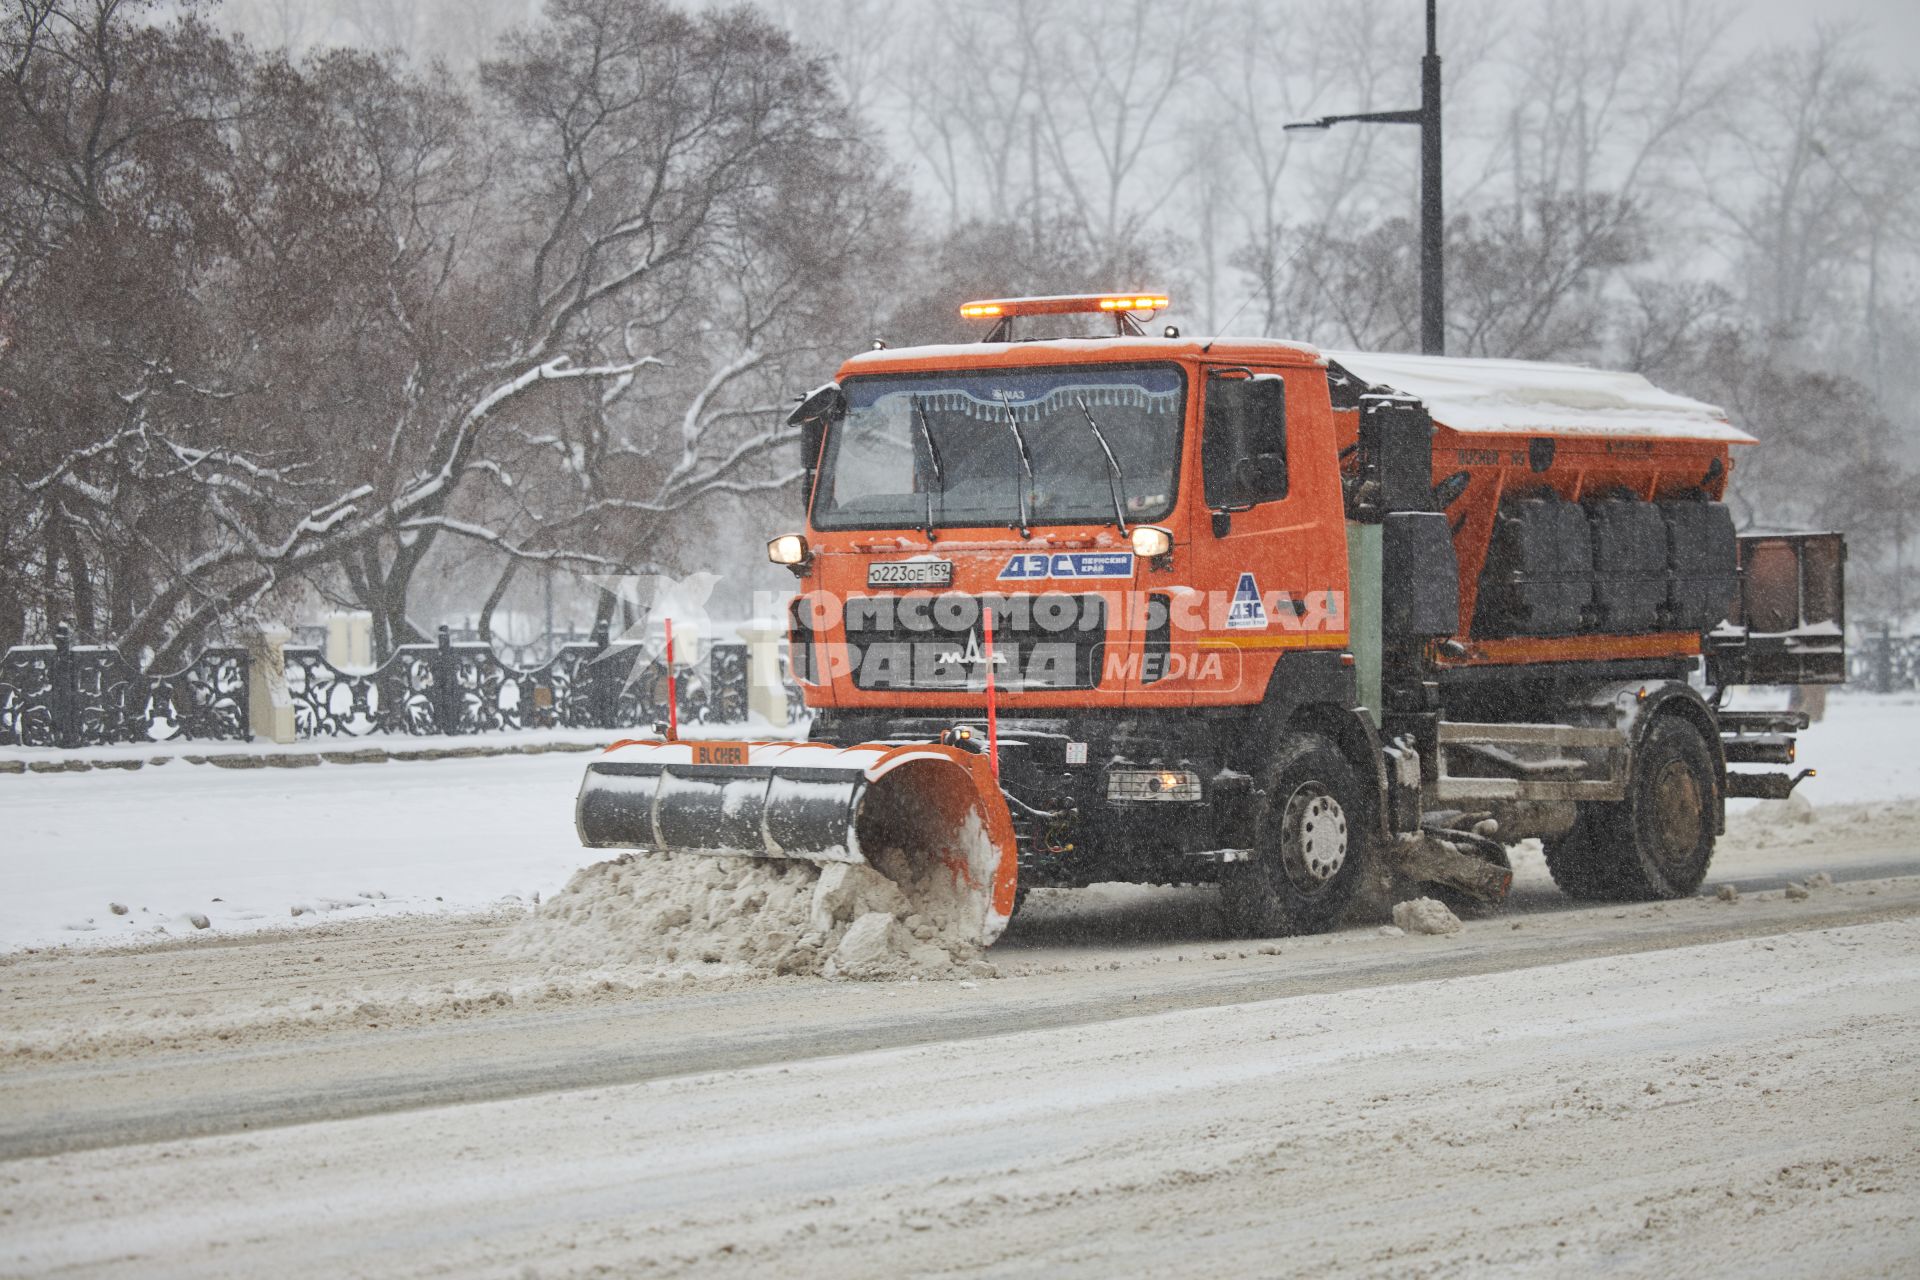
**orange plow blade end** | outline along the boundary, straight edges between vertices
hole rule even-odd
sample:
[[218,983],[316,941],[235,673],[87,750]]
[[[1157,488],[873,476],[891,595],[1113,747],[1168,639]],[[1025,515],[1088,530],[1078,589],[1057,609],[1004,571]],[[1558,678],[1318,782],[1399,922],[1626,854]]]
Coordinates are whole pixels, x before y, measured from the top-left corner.
[[986,758],[940,744],[866,744],[843,748],[812,742],[619,742],[589,764],[576,805],[576,828],[587,847],[866,864],[892,880],[919,914],[964,925],[962,931],[981,947],[997,939],[1011,915],[1017,880],[1017,848],[1011,818]]

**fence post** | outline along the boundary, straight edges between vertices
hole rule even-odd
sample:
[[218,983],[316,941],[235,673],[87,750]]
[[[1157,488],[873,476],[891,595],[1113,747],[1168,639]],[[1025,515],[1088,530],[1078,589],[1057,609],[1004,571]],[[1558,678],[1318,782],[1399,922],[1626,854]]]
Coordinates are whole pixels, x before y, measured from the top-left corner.
[[434,704],[437,727],[442,734],[456,735],[461,732],[461,713],[462,704],[458,676],[458,655],[453,651],[449,627],[445,623],[438,625],[437,646],[434,656]]
[[787,639],[785,632],[774,625],[756,623],[740,628],[738,633],[746,645],[748,652],[747,665],[746,711],[749,715],[757,714],[773,726],[784,727],[788,722],[788,706],[787,691],[781,676],[779,664],[780,649]]
[[290,629],[276,625],[263,624],[246,636],[246,657],[243,664],[243,676],[250,737],[276,743],[292,743],[296,735],[293,707],[286,679],[284,649],[291,636]]
[[72,631],[69,623],[61,622],[56,626],[54,636],[54,653],[49,668],[49,709],[55,746],[65,748],[80,746],[80,732],[76,665],[72,652]]
[[596,621],[591,638],[596,650],[594,657],[589,660],[589,718],[594,727],[610,729],[616,727],[619,693],[622,677],[608,658],[610,647],[610,626],[606,620]]
[[1890,622],[1884,626],[1875,649],[1872,668],[1872,687],[1874,692],[1884,694],[1892,692],[1894,677],[1894,644]]

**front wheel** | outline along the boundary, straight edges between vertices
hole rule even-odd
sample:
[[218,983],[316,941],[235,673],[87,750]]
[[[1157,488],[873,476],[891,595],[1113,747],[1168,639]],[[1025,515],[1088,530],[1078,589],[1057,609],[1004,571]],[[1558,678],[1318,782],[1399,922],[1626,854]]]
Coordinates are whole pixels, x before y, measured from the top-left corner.
[[1265,937],[1326,932],[1339,924],[1366,875],[1373,849],[1362,790],[1353,768],[1328,738],[1307,732],[1290,740],[1263,769],[1256,795],[1253,859],[1224,867],[1221,882],[1223,908],[1230,931],[1238,937]]

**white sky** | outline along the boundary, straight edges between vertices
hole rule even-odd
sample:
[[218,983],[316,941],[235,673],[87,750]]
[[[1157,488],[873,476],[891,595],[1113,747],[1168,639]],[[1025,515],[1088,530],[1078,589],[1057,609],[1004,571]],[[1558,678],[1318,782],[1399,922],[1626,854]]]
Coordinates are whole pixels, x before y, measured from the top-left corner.
[[1920,0],[1744,0],[1744,14],[1736,11],[1734,26],[1747,26],[1752,40],[1805,31],[1813,24],[1822,21],[1859,23],[1872,37],[1862,42],[1862,51],[1874,58],[1889,75],[1920,73]]

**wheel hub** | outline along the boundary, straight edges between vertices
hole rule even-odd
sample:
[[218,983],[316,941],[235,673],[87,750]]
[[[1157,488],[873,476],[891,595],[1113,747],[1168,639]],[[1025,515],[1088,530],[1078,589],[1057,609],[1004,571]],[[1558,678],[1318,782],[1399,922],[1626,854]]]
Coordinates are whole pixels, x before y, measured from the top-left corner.
[[1654,813],[1663,851],[1669,863],[1677,865],[1684,862],[1696,848],[1702,835],[1704,818],[1701,791],[1694,773],[1683,760],[1669,761],[1655,778],[1653,791]]
[[1338,800],[1318,783],[1304,783],[1287,800],[1282,822],[1281,859],[1286,873],[1296,886],[1310,892],[1323,888],[1337,876],[1346,860],[1348,845],[1348,829],[1346,815]]

